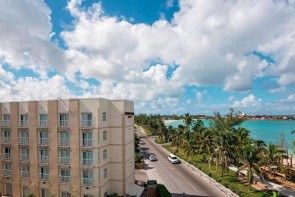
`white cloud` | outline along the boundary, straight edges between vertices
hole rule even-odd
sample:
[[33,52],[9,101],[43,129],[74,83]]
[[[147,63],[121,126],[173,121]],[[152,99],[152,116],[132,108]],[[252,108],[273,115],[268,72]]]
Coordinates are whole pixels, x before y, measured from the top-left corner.
[[63,53],[54,43],[49,40],[52,34],[52,27],[49,16],[51,11],[44,2],[39,0],[25,1],[12,0],[10,1],[2,1],[0,8],[0,50],[0,61],[4,62],[15,68],[26,67],[32,68],[37,72],[42,72],[42,70],[54,68],[61,71],[65,65],[65,61]]
[[196,98],[197,102],[201,102],[203,98],[203,96],[202,92],[197,92],[196,94]]
[[64,78],[57,75],[53,77],[46,80],[42,79],[42,80],[35,78],[30,77],[20,78],[14,81],[8,83],[4,83],[0,79],[0,98],[1,102],[17,101],[40,100],[57,99],[58,97],[63,98],[68,98],[75,97],[68,89],[65,83],[66,82]]
[[[151,25],[143,24],[132,24],[123,18],[107,16],[98,2],[89,8],[80,8],[82,0],[72,0],[68,1],[67,9],[74,18],[71,28],[66,29],[60,34],[67,48],[63,49],[58,48],[50,39],[53,33],[49,15],[51,11],[43,1],[33,0],[31,2],[14,0],[1,2],[0,11],[0,61],[5,63],[14,68],[27,67],[42,75],[46,82],[54,79],[46,79],[46,71],[51,70],[58,71],[64,81],[54,80],[53,82],[63,88],[67,95],[72,95],[66,88],[65,81],[69,80],[79,84],[84,91],[82,96],[94,95],[109,98],[122,98],[148,102],[154,107],[162,107],[169,103],[170,110],[180,97],[186,85],[223,87],[224,91],[251,91],[255,79],[262,77],[275,76],[280,89],[270,91],[275,92],[295,83],[294,79],[295,71],[295,9],[293,4],[287,4],[283,1],[271,1],[267,0],[255,1],[243,0],[237,1],[197,0],[179,0],[180,11],[175,14],[171,22],[162,18]],[[24,96],[18,91],[19,83],[32,84],[42,83],[41,79],[14,79],[12,74],[2,69],[0,75],[9,77],[15,82],[7,83],[2,80],[1,84],[14,99],[18,96]],[[234,103],[240,107],[257,106],[262,101],[251,94],[240,101]],[[269,63],[252,54],[254,50],[266,55],[271,55],[275,63]],[[99,83],[98,87],[93,86],[84,81],[89,78],[95,78]],[[170,77],[167,77],[167,72],[174,65],[178,65]],[[196,96],[199,101],[203,100],[204,92],[199,92]],[[46,96],[59,95],[56,90]],[[173,4],[173,0],[166,0],[168,6]],[[77,73],[81,74],[82,80],[77,79]],[[31,98],[37,98],[33,92]],[[48,87],[43,83],[42,88]],[[30,94],[28,88],[25,93]]]
[[0,79],[2,79],[4,81],[9,81],[14,79],[14,74],[10,72],[5,70],[4,68],[3,70],[3,67],[0,63]]
[[[249,95],[241,100],[242,101],[235,101],[233,105],[234,108],[256,108],[260,107],[262,103],[262,100],[260,98],[256,98],[253,94],[251,94]],[[254,110],[256,109],[252,109]]]
[[173,7],[173,1],[175,0],[166,0],[166,7],[169,8]]

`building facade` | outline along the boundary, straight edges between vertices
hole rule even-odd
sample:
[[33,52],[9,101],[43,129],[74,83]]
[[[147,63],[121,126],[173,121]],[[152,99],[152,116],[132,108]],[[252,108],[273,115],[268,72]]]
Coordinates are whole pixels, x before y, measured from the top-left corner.
[[134,170],[134,102],[123,100],[109,100],[98,98],[92,99],[77,99],[21,102],[0,103],[1,119],[0,123],[1,129],[0,141],[1,163],[0,175],[1,173],[0,191],[3,196],[25,197],[31,194],[42,197],[49,197],[53,196],[60,197],[97,197],[115,193],[124,196],[133,185],[135,177]]

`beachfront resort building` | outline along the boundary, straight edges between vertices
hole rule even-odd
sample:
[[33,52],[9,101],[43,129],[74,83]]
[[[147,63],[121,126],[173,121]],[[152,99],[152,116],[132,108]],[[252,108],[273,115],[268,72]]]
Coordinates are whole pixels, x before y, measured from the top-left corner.
[[134,186],[135,173],[134,168],[134,102],[123,100],[109,100],[98,98],[92,99],[78,99],[18,102],[0,103],[1,116],[0,127],[1,125],[0,148],[1,153],[0,186],[1,196],[25,197],[31,194],[41,197],[101,197],[115,193],[125,196]]

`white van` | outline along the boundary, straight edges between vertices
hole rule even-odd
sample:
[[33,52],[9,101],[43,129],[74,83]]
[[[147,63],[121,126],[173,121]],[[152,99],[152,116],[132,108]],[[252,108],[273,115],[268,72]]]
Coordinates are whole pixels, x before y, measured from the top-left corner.
[[174,154],[170,154],[169,153],[168,158],[171,162],[173,164],[181,163],[180,162],[180,161]]

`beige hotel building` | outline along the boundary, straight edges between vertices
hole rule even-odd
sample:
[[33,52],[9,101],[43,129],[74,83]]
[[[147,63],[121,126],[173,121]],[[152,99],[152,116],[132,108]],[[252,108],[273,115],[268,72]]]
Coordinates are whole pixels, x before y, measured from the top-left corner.
[[1,145],[0,192],[2,196],[25,197],[31,194],[38,197],[102,197],[114,193],[125,196],[134,186],[135,173],[134,168],[134,102],[123,100],[109,100],[98,98],[91,99],[78,99],[39,101],[18,102],[0,103],[1,115],[0,125],[1,129],[0,141]]

